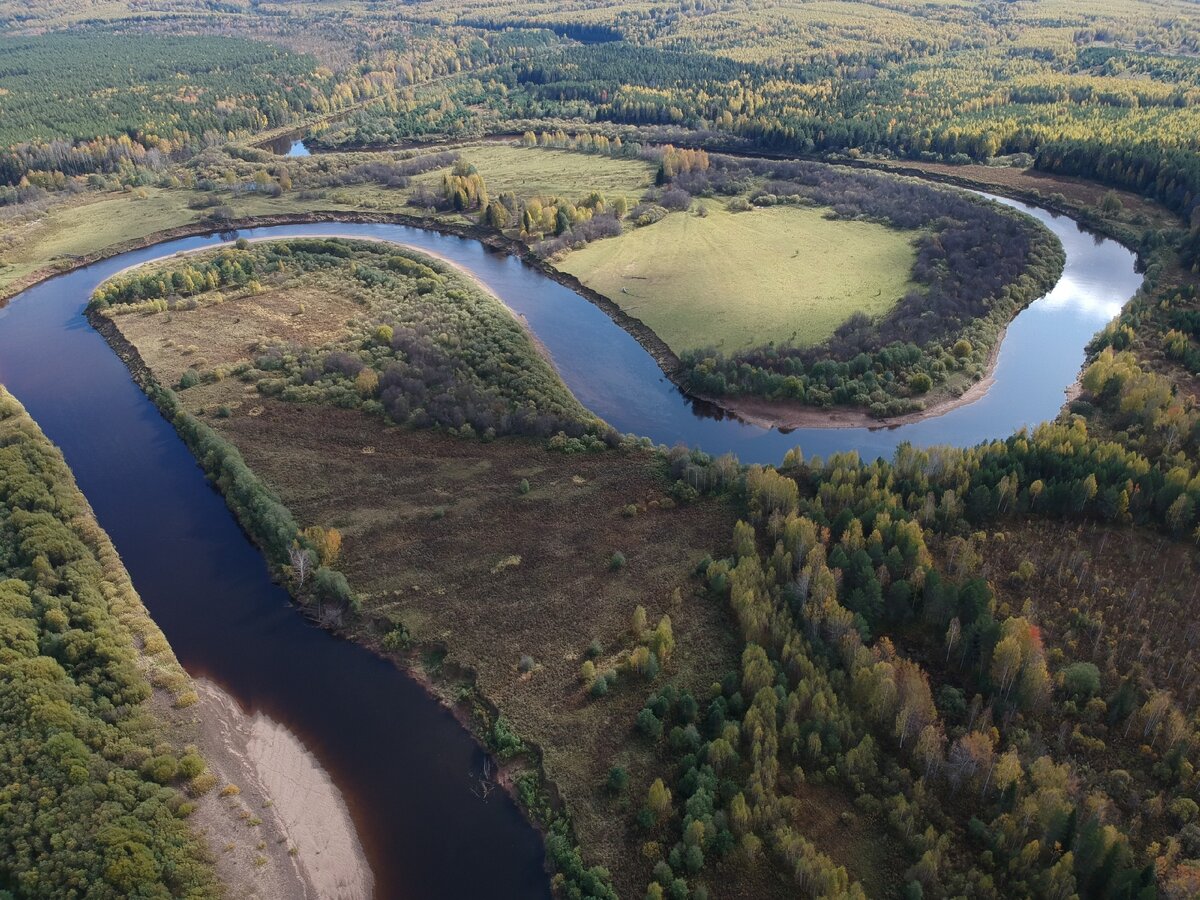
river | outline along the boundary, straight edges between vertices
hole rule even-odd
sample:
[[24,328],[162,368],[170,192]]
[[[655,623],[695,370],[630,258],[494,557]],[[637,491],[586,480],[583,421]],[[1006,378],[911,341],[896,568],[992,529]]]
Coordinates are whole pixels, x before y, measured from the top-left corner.
[[[130,571],[135,586],[189,673],[214,680],[250,711],[260,711],[291,729],[325,766],[345,796],[374,872],[378,896],[392,898],[444,896],[548,897],[541,840],[504,792],[492,791],[486,803],[476,795],[484,756],[452,716],[395,666],[312,625],[294,608],[174,431],[131,379],[127,369],[82,316],[90,291],[104,279],[130,265],[231,239],[229,234],[184,238],[105,260],[33,286],[0,310],[0,378],[59,447]],[[512,257],[490,251],[476,241],[400,225],[326,224],[276,226],[239,232],[249,238],[334,234],[391,240],[444,256],[471,271],[529,323],[578,399],[617,428],[669,444],[682,441],[714,453],[733,451],[744,461],[774,462],[799,443],[808,455],[854,449],[868,457],[887,455],[902,441],[971,445],[1053,417],[1078,373],[1088,340],[1140,286],[1133,254],[1113,241],[1093,236],[1070,220],[1005,199],[1042,221],[1060,237],[1066,250],[1066,269],[1056,288],[1017,316],[1002,344],[993,386],[982,399],[935,418],[890,429],[803,429],[787,434],[708,414],[680,393],[637,342],[590,302]]]

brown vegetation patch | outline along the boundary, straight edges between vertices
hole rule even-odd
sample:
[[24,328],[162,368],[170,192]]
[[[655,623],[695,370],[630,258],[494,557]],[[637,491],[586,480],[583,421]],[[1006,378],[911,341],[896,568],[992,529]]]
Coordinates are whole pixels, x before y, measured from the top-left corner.
[[[214,422],[241,450],[248,464],[276,490],[301,523],[337,527],[346,537],[340,566],[365,602],[357,637],[372,643],[392,624],[403,623],[419,642],[445,646],[448,661],[476,670],[481,689],[523,738],[541,746],[546,772],[566,801],[590,861],[608,865],[622,894],[641,894],[650,864],[632,850],[646,837],[626,827],[653,776],[651,749],[633,734],[634,718],[652,684],[625,673],[605,698],[588,699],[578,679],[579,667],[593,638],[602,644],[603,669],[630,646],[629,623],[636,605],[645,606],[653,622],[664,613],[671,615],[678,647],[665,676],[700,692],[737,664],[737,650],[723,606],[694,594],[687,575],[712,545],[713,536],[731,532],[731,511],[714,500],[673,508],[656,460],[648,454],[594,453],[566,455],[518,438],[487,443],[392,427],[352,411],[265,401],[262,416],[237,415]],[[628,799],[614,798],[602,787],[608,770],[615,763],[630,769]],[[623,570],[609,568],[613,552],[627,557]],[[534,660],[532,672],[519,671],[522,655]],[[630,503],[639,507],[636,516],[622,513]]]
[[875,817],[867,817],[855,808],[847,791],[838,787],[807,783],[798,787],[795,792],[798,803],[794,824],[798,830],[838,864],[845,867],[852,877],[859,882],[871,897],[889,896],[891,888],[902,881],[901,876],[906,866],[894,835],[887,831],[886,824]]
[[[1031,519],[995,536],[980,548],[1000,603],[1008,605],[1016,616],[1027,601],[1033,604],[1048,646],[1061,649],[1068,661],[1094,662],[1103,673],[1142,676],[1158,688],[1170,689],[1184,708],[1195,708],[1197,663],[1200,659],[1200,627],[1191,613],[1200,597],[1200,571],[1193,546],[1145,530],[1089,524],[1064,527],[1063,523]],[[1033,566],[1027,579],[1019,574],[1023,561]]]
[[175,385],[188,367],[206,371],[251,359],[257,345],[279,343],[316,347],[345,332],[345,321],[360,310],[359,305],[341,292],[298,286],[290,288],[229,297],[224,303],[208,303],[189,310],[181,306],[168,312],[150,313],[127,313],[112,317],[127,339],[136,346],[147,364],[162,384]]

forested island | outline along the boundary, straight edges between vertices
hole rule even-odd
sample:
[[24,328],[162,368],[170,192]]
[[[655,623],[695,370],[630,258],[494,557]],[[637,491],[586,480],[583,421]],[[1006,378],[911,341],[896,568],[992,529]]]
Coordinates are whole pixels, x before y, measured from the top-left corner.
[[[236,623],[267,647],[285,615],[307,624],[304,640],[345,638],[371,661],[342,690],[370,699],[380,668],[404,672],[479,742],[468,772],[387,770],[388,788],[446,791],[447,855],[453,828],[502,857],[526,835],[545,854],[487,886],[498,896],[673,898],[1182,898],[1200,895],[1196,590],[1200,511],[1200,119],[1200,15],[1187,3],[588,5],[431,0],[417,5],[282,3],[0,3],[0,294],[17,311],[58,273],[92,279],[59,328],[95,328],[130,371],[149,416],[168,421],[257,550],[283,599]],[[337,746],[357,735],[319,733],[266,687],[257,696],[214,640],[183,667],[136,585],[59,452],[0,383],[0,769],[0,897],[391,895],[444,876],[448,895],[479,893],[441,857],[395,863],[406,834],[426,826],[358,788]],[[1048,295],[1075,290],[1096,326],[1088,346],[1044,344],[1083,362],[1055,417],[945,446],[902,434],[878,459],[869,428],[949,421],[994,391],[1001,357],[1019,323],[1038,322]],[[1117,268],[1078,275],[1053,213],[1136,253],[1140,288],[1113,301],[1101,289]],[[401,759],[390,711],[361,707],[375,756]],[[199,556],[229,551],[165,520]],[[292,777],[313,787],[311,809],[278,788]],[[0,357],[0,381],[46,391]],[[845,436],[814,452],[809,429],[836,427]],[[158,445],[132,449],[147,466],[167,464]],[[706,428],[672,434],[680,408]],[[643,399],[660,380],[676,407]],[[803,428],[786,452],[775,426]]]

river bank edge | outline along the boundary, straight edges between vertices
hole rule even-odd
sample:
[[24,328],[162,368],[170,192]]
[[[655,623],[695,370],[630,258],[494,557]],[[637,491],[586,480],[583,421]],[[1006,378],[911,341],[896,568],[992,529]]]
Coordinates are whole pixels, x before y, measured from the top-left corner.
[[[200,677],[192,679],[197,696],[195,727],[197,745],[224,788],[210,793],[209,806],[223,805],[224,813],[204,813],[198,824],[205,826],[214,818],[218,826],[208,838],[217,862],[218,875],[231,887],[232,897],[293,897],[302,900],[371,900],[375,879],[342,794],[320,762],[288,728],[259,713],[248,714],[233,697],[211,680]],[[249,826],[263,831],[263,838],[238,870],[234,859],[227,860],[231,830],[247,831]],[[265,874],[265,884],[252,884],[258,891],[247,890],[246,880],[258,881]],[[220,829],[222,814],[229,826]],[[241,870],[251,868],[249,877]]]
[[[545,774],[542,749],[522,736],[523,750],[508,758],[501,758],[493,746],[489,736],[502,711],[479,687],[477,671],[459,663],[439,665],[436,670],[424,664],[427,658],[444,656],[447,648],[435,642],[407,645],[401,652],[390,651],[383,646],[383,637],[393,624],[373,622],[367,629],[353,629],[338,620],[317,617],[299,600],[285,571],[271,557],[253,526],[230,503],[226,503],[242,531],[260,551],[273,579],[287,591],[297,612],[334,637],[350,641],[394,665],[422,689],[429,698],[446,709],[494,763],[493,783],[505,791],[544,842],[551,831],[565,832],[574,847],[577,843],[570,817],[555,783]],[[185,443],[198,466],[204,469],[214,490],[219,490],[187,432],[179,427],[176,416],[195,417],[180,408],[172,408],[164,400],[175,396],[159,384],[134,345],[127,340],[113,320],[95,309],[86,310],[86,318],[125,365],[137,385]],[[521,790],[520,779],[530,774],[535,780],[531,791]],[[547,876],[554,872],[547,855],[545,869]]]
[[[31,283],[22,289],[52,277],[122,253],[151,246],[175,238],[225,232],[243,228],[260,227],[266,225],[332,222],[394,223],[408,225],[479,240],[493,249],[522,257],[528,252],[524,245],[489,234],[484,238],[473,228],[398,214],[387,215],[330,211],[253,217],[226,223],[199,222],[160,232],[74,260],[69,267],[48,267],[31,276]],[[447,707],[485,749],[488,745],[486,732],[479,729],[473,710],[481,707],[489,711],[493,722],[498,714],[497,708],[476,689],[470,702],[450,695],[451,683],[428,672],[420,663],[420,655],[431,647],[413,648],[399,664],[424,687],[430,695]],[[521,800],[513,778],[524,769],[518,761],[501,767],[497,782],[512,794],[531,822],[545,835],[546,827]],[[136,363],[122,354],[107,332],[97,324],[96,318],[89,314],[89,319],[123,360],[145,391],[146,387],[137,377],[137,365],[149,376],[148,369],[133,350]],[[560,273],[543,261],[537,259],[534,266],[548,276],[591,300],[588,289],[571,285],[573,278]],[[529,748],[536,760],[536,770],[540,773],[542,787],[561,810],[562,804],[552,786],[541,771],[540,754],[536,747]],[[333,634],[353,639],[395,663],[397,655],[382,653],[379,648],[340,628],[328,628]],[[597,294],[601,302],[595,303],[604,310],[606,304],[615,307],[611,302]],[[0,301],[0,306],[17,291],[10,286],[7,297]],[[616,315],[606,309],[610,317],[629,330]],[[886,423],[871,418],[875,426],[886,427]],[[506,248],[503,244],[513,244],[521,249]],[[159,406],[160,411],[169,419],[169,415]],[[617,309],[621,317],[626,314]],[[147,391],[153,401],[155,396]],[[277,579],[282,574],[275,571]]]
[[[38,283],[112,257],[186,237],[206,236],[279,225],[328,224],[389,224],[406,226],[481,242],[489,250],[511,256],[584,298],[632,336],[656,362],[662,372],[696,407],[716,417],[730,417],[756,426],[789,430],[802,427],[886,429],[937,417],[980,399],[991,386],[1003,339],[1013,318],[1046,292],[1039,293],[1021,302],[1013,316],[999,327],[978,378],[944,382],[925,407],[882,419],[856,406],[813,407],[805,404],[754,397],[714,396],[694,393],[684,385],[682,360],[651,328],[607,297],[535,254],[525,243],[477,225],[468,225],[399,212],[377,213],[362,211],[314,210],[305,212],[242,217],[221,222],[199,221],[163,230],[72,259],[68,264],[43,267],[0,290],[0,308],[18,294]],[[1087,216],[1081,224],[1125,245],[1130,236],[1119,229],[1103,229],[1090,224],[1095,216],[1084,210],[1062,214]],[[1013,196],[1019,200],[1054,210],[1039,198]],[[927,179],[910,172],[894,174],[919,180],[944,181],[931,176]],[[999,192],[996,186],[979,183],[974,188]],[[1140,266],[1143,262],[1140,250],[1135,250]]]
[[[13,404],[36,442],[44,445],[57,461],[60,485],[78,505],[73,526],[114,590],[106,596],[108,610],[128,638],[139,672],[150,690],[144,702],[158,738],[179,753],[199,751],[205,769],[178,788],[180,813],[199,844],[207,850],[206,861],[229,897],[238,900],[272,900],[283,896],[300,900],[367,900],[373,880],[337,789],[322,768],[291,733],[261,716],[247,716],[234,699],[214,683],[188,674],[134,586],[125,564],[62,454],[16,397],[0,384],[0,403]],[[316,821],[289,827],[284,816],[296,821],[303,817],[298,804],[283,802],[264,782],[263,744],[283,745],[297,761],[295,783],[328,802],[320,825],[351,850],[328,866],[300,849],[295,838],[300,831],[312,847]]]

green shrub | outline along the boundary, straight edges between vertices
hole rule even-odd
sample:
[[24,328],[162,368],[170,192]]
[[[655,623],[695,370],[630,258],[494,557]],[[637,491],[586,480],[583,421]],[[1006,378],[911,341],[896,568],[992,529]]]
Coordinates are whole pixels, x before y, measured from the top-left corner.
[[909,378],[908,383],[909,387],[914,393],[923,394],[932,389],[933,382],[930,376],[923,372],[918,372]]
[[491,730],[491,745],[499,757],[503,759],[511,758],[524,750],[524,743],[502,716],[496,719]]
[[1101,686],[1099,668],[1092,663],[1088,662],[1078,662],[1070,665],[1063,672],[1063,685],[1068,694],[1075,698],[1085,700],[1089,699],[1099,692]]
[[189,752],[184,755],[179,761],[179,773],[180,777],[188,779],[193,779],[204,771],[205,767],[205,762],[197,753]]
[[336,604],[343,607],[357,610],[358,602],[345,577],[341,572],[323,566],[318,568],[313,578],[314,591],[323,602]]
[[175,757],[167,754],[150,757],[141,765],[141,773],[147,778],[160,784],[167,784],[177,777],[179,766]]

